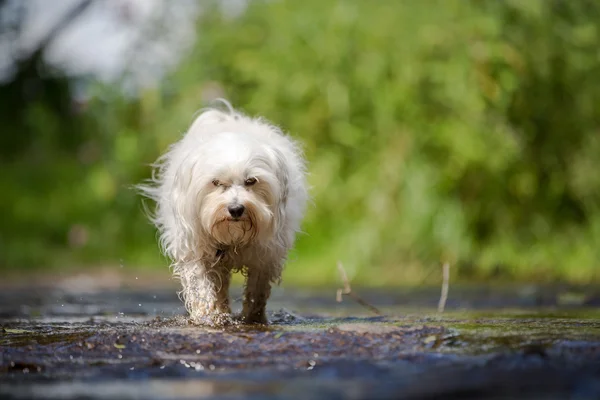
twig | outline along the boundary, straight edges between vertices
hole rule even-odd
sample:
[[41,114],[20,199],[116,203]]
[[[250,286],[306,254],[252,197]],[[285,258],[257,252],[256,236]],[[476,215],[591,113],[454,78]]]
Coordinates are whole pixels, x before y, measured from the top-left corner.
[[338,260],[337,267],[344,287],[337,290],[336,295],[336,301],[341,303],[343,295],[349,296],[356,302],[372,311],[375,315],[381,316],[382,314],[378,309],[367,302],[359,296],[352,292],[349,280],[345,270],[341,262]]
[[447,262],[442,265],[442,274],[443,278],[440,298],[438,306],[438,312],[442,313],[444,311],[448,295],[449,286],[450,270],[450,266]]

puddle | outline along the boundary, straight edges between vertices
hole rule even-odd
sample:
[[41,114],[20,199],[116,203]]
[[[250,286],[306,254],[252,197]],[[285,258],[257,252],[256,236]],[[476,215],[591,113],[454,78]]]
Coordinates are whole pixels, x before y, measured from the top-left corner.
[[[128,291],[66,296],[56,291],[0,293],[0,398],[173,398],[366,398],[464,398],[507,398],[518,394],[518,398],[600,398],[600,311],[592,307],[532,306],[529,300],[521,299],[524,305],[517,307],[512,297],[506,296],[508,307],[499,307],[499,295],[488,296],[487,310],[480,306],[486,302],[469,293],[444,315],[434,312],[435,298],[413,292],[414,302],[405,294],[394,295],[369,293],[364,296],[384,312],[384,316],[375,316],[354,303],[337,303],[331,294],[276,292],[270,306],[270,326],[233,325],[221,328],[205,328],[188,323],[175,293],[156,291]],[[479,307],[468,307],[469,301]]]

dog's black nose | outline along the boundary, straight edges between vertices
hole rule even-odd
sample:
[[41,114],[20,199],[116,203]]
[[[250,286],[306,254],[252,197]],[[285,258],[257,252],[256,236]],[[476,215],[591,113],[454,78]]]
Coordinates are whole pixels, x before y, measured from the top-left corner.
[[240,204],[235,204],[237,205],[232,205],[228,206],[228,210],[230,214],[233,218],[238,218],[242,216],[245,210],[245,208],[244,206]]

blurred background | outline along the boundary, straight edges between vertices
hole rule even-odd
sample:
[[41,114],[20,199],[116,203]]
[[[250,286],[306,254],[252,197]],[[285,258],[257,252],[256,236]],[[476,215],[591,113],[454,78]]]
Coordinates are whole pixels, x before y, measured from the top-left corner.
[[420,285],[440,282],[440,264],[450,262],[453,281],[600,283],[600,2],[593,0],[374,0],[230,0],[226,1],[158,0],[0,0],[0,269],[3,276],[25,276],[42,271],[64,274],[105,268],[166,276],[168,261],[158,253],[155,230],[145,218],[142,202],[131,186],[151,176],[150,164],[187,129],[196,111],[222,96],[247,113],[263,115],[303,142],[310,169],[313,202],[283,277],[285,285],[324,285],[338,282],[336,263],[340,259],[354,283],[370,285]]

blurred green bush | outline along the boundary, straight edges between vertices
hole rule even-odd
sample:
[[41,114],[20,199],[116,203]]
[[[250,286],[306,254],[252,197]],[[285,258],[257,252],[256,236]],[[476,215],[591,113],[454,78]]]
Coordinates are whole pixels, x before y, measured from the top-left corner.
[[285,281],[312,285],[336,281],[335,261],[340,259],[356,282],[372,284],[416,283],[439,280],[436,266],[445,260],[453,263],[456,277],[467,280],[492,279],[583,282],[600,281],[600,106],[600,3],[592,0],[465,1],[459,0],[397,1],[304,1],[252,1],[240,16],[223,15],[217,7],[208,7],[198,22],[198,42],[179,67],[156,88],[146,90],[135,98],[124,95],[120,88],[94,85],[90,100],[79,110],[54,110],[57,99],[41,98],[0,114],[5,127],[1,144],[0,207],[9,211],[0,222],[0,262],[4,269],[88,264],[167,265],[157,252],[154,229],[144,219],[140,199],[129,187],[150,175],[149,164],[185,131],[195,112],[216,96],[224,96],[247,113],[264,115],[303,141],[310,166],[313,202],[285,275]]

